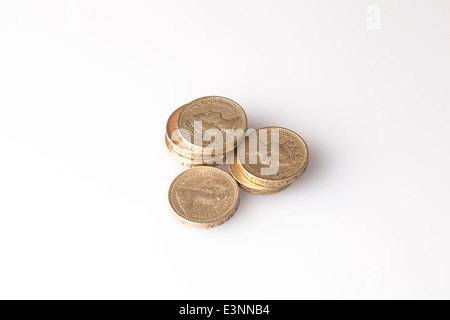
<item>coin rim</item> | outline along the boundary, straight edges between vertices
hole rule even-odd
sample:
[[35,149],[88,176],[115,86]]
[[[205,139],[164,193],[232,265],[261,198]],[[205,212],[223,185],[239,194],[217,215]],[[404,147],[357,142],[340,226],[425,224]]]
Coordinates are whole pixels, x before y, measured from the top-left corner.
[[[226,154],[225,154],[215,157],[207,159],[202,159],[202,162],[200,163],[197,162],[196,159],[185,157],[184,155],[180,154],[173,149],[172,150],[172,145],[170,140],[166,135],[165,139],[166,147],[170,155],[179,163],[184,166],[190,167],[207,166],[216,166],[220,164],[222,164],[216,162],[221,159],[223,164],[224,163],[226,163]],[[213,163],[211,163],[203,162],[206,161],[206,160]]]
[[[179,146],[173,142],[171,138],[174,132],[178,130],[178,119],[181,112],[187,105],[188,104],[186,104],[179,107],[172,112],[167,121],[166,126],[165,139],[166,137],[166,146],[169,141],[171,148],[171,149],[175,150],[177,153],[185,157],[191,156],[190,155],[191,151],[186,147],[187,148],[183,148],[185,147],[183,143],[183,137],[181,137],[182,141],[181,140],[182,147]],[[177,113],[178,111],[178,117],[176,118],[175,125],[175,129],[171,132],[170,133],[169,126],[169,125]]]
[[265,186],[259,185],[251,181],[244,176],[240,168],[240,165],[235,163],[236,164],[228,164],[228,168],[230,173],[237,182],[238,184],[243,190],[253,194],[260,195],[268,195],[280,192],[289,187],[291,184],[284,185],[280,187]]
[[216,163],[211,164],[201,163],[194,163],[192,160],[187,158],[180,155],[174,151],[169,149],[169,147],[166,148],[166,149],[170,157],[178,164],[185,168],[192,168],[202,166],[211,166],[213,167],[219,165]]

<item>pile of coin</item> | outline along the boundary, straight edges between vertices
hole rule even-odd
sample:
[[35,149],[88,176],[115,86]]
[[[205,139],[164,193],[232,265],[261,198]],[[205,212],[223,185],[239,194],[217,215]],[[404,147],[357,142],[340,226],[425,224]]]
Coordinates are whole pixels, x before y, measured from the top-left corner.
[[244,138],[247,127],[247,117],[243,109],[235,102],[227,98],[214,96],[210,96],[197,99],[176,109],[169,118],[166,127],[165,142],[170,155],[180,164],[187,167],[192,167],[206,165],[215,165],[223,162],[228,152],[234,150],[239,142]]
[[[176,109],[167,121],[165,140],[168,151],[177,162],[190,168],[179,175],[172,183],[169,190],[169,201],[173,212],[179,221],[193,226],[207,228],[219,225],[229,220],[235,213],[239,204],[239,188],[251,193],[261,195],[273,194],[286,189],[302,175],[308,164],[308,148],[303,139],[293,131],[279,127],[268,127],[259,129],[250,133],[246,132],[247,128],[247,118],[245,112],[236,102],[223,97],[211,96],[197,99]],[[224,163],[224,159],[228,165],[229,174],[223,170],[211,166]]]

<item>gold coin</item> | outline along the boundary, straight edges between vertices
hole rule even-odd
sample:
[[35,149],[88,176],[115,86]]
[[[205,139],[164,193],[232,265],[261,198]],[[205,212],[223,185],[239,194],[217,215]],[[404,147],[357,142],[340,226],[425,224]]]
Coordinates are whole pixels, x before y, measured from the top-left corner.
[[248,179],[243,175],[241,165],[237,163],[237,159],[235,154],[235,162],[231,164],[228,164],[228,168],[230,173],[235,179],[240,187],[244,190],[250,193],[260,195],[267,195],[276,193],[281,191],[285,189],[290,186],[290,184],[280,187],[270,187],[259,185],[254,183]]
[[[227,98],[215,96],[209,96],[194,100],[187,105],[180,113],[178,119],[177,126],[183,139],[183,143],[196,152],[212,154],[216,149],[223,149],[223,153],[227,153],[235,148],[237,144],[245,135],[247,128],[247,118],[243,109],[235,102]],[[196,137],[202,137],[201,141],[194,141]],[[232,135],[233,129],[237,136]]]
[[203,166],[189,169],[180,174],[172,183],[169,190],[169,202],[175,217],[183,223],[196,227],[207,228],[218,226],[229,220],[235,213],[239,204],[240,194],[239,188],[234,178],[224,171],[217,168]]
[[[304,141],[299,135],[292,131],[284,128],[276,127],[269,127],[255,130],[256,139],[253,140],[256,144],[249,146],[248,144],[252,141],[251,137],[246,137],[245,142],[245,152],[239,152],[238,154],[243,174],[247,179],[256,184],[269,187],[280,187],[291,184],[302,175],[306,169],[308,162],[308,148]],[[277,143],[276,139],[272,142],[272,136],[276,137],[278,134],[278,153],[274,153],[275,147]],[[266,133],[266,141],[260,141],[261,135],[263,138]],[[270,160],[271,156],[274,159]]]

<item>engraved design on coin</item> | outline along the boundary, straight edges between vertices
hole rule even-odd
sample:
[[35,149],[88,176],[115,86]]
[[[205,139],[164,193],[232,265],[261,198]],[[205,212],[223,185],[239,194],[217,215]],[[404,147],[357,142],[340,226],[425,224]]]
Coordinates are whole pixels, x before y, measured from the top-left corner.
[[225,199],[231,192],[223,181],[215,181],[212,179],[210,179],[191,189],[189,188],[177,190],[176,197],[181,207],[186,214],[190,214],[195,216],[195,210],[200,212],[204,210],[206,211],[210,209],[215,206],[217,202]]
[[[238,142],[244,135],[244,133],[247,129],[247,117],[243,109],[235,102],[227,98],[215,96],[210,96],[197,99],[189,103],[180,114],[178,121],[178,127],[181,131],[181,134],[187,145],[195,149],[202,150],[206,148],[210,149],[221,148],[225,149],[227,152],[235,148],[235,139],[233,135],[228,135],[227,132],[231,133],[238,129],[243,130],[238,135]],[[218,129],[222,136],[222,141],[208,141],[208,139],[203,139],[203,136],[208,129]],[[194,132],[202,134],[202,141],[194,141]],[[198,122],[198,129],[196,122]]]
[[[267,143],[260,143],[258,138],[258,148],[254,146],[245,152],[245,159],[241,159],[242,168],[246,177],[254,183],[274,186],[287,184],[295,180],[305,171],[308,161],[308,150],[306,144],[302,138],[290,130],[283,128],[268,127],[256,130],[258,137],[260,130],[267,130],[267,141],[271,141],[270,137],[270,133],[273,128],[279,130],[279,143],[278,162],[272,163],[264,161],[263,155],[265,150],[268,157],[272,160],[276,157],[271,153],[272,147],[271,142]],[[269,175],[262,174],[262,168],[267,168],[272,166],[278,168],[277,172]],[[256,155],[258,157],[252,157],[257,159],[257,163],[249,163],[250,154]]]
[[[213,129],[215,130],[224,131],[227,129],[233,129],[234,126],[239,119],[239,117],[235,117],[230,119],[225,119],[221,112],[214,112],[213,110],[209,110],[206,112],[194,115],[194,120],[190,119],[185,121],[184,125],[190,132],[193,137],[195,132],[204,135],[206,131]],[[202,123],[201,128],[195,125],[197,121]]]
[[[297,161],[297,156],[295,150],[296,148],[291,140],[284,143],[280,143],[279,148],[279,165],[278,173],[274,175],[278,177],[283,177],[289,175],[290,169],[294,161]],[[267,144],[260,143],[258,151],[257,150],[258,163],[249,165],[254,172],[261,172],[261,168],[266,167],[271,165],[270,161],[264,161],[263,155],[261,151],[261,147],[267,150],[268,155],[271,156],[272,144],[271,142]]]
[[198,227],[213,227],[222,224],[231,218],[235,213],[239,203],[239,187],[233,177],[221,169],[203,166],[187,170],[180,174],[172,183],[169,190],[169,201],[172,209],[176,217],[182,222]]

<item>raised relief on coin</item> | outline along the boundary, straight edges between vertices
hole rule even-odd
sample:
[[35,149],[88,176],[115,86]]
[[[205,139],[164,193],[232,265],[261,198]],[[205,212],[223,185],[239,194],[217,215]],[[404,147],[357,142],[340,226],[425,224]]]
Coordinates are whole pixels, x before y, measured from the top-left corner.
[[[230,119],[226,119],[223,117],[221,112],[215,112],[211,110],[207,110],[209,111],[195,115],[195,120],[190,119],[185,122],[184,127],[191,132],[192,137],[195,133],[204,135],[209,130],[217,130],[221,131],[225,128],[229,129],[233,129],[234,125],[240,119],[237,117]],[[201,123],[201,126],[197,125],[197,123]]]
[[199,185],[192,188],[187,188],[181,189],[176,192],[176,197],[185,214],[195,216],[199,214],[204,215],[211,215],[211,210],[220,201],[225,199],[231,192],[224,181],[215,181],[212,179],[208,179]]
[[[184,110],[180,114],[178,122],[178,126],[184,139],[195,148],[209,148],[213,149],[219,146],[229,151],[234,148],[235,139],[232,133],[238,133],[237,139],[239,140],[244,134],[247,128],[247,118],[245,113],[241,107],[235,102],[229,99],[222,97],[211,96],[197,99],[188,104]],[[205,139],[204,135],[209,130],[211,134],[211,129],[220,134],[220,140],[216,141],[217,135],[214,133],[212,137]],[[201,138],[198,141],[193,138],[198,136]]]
[[[273,165],[278,167],[277,173],[275,175],[278,177],[284,177],[289,176],[294,162],[300,160],[301,155],[298,154],[298,149],[291,140],[289,140],[283,143],[280,142],[279,146],[278,161],[272,161],[275,155],[272,152],[272,144],[271,142],[267,144],[261,143],[259,144],[259,148],[255,148],[254,152],[256,152],[258,161],[257,163],[247,165],[252,169],[251,172],[261,172],[261,169]],[[268,153],[264,153],[260,150],[264,148]],[[266,158],[266,154],[268,155]]]
[[184,223],[200,227],[210,227],[220,225],[229,219],[235,212],[239,202],[239,189],[235,180],[227,173],[222,170],[211,167],[197,167],[186,171],[179,175],[173,182],[169,190],[169,202],[176,217]]

